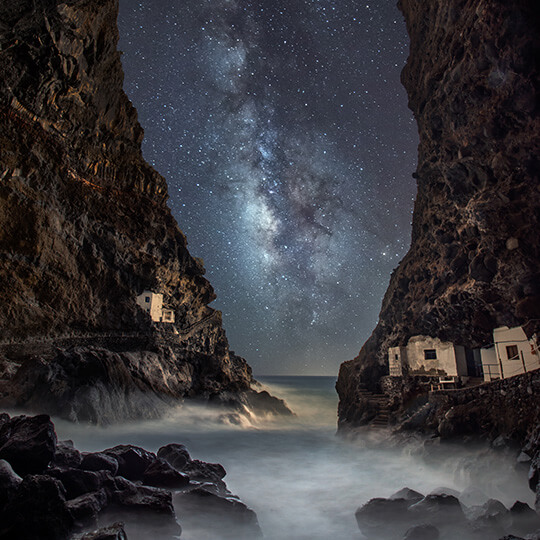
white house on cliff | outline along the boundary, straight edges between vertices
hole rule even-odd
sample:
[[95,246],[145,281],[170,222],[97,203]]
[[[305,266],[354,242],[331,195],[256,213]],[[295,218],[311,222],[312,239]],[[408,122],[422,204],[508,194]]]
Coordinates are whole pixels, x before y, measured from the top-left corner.
[[171,323],[175,322],[174,310],[163,307],[163,295],[159,293],[155,293],[151,291],[146,290],[136,298],[137,304],[144,310],[149,313],[153,322]]
[[493,343],[483,349],[470,349],[427,336],[412,336],[405,346],[389,348],[389,376],[423,376],[438,377],[443,387],[445,383],[454,384],[460,379],[464,382],[469,378],[482,378],[486,381],[504,378],[540,368],[540,356],[535,339],[528,339],[522,327],[511,328],[503,327],[493,330]]

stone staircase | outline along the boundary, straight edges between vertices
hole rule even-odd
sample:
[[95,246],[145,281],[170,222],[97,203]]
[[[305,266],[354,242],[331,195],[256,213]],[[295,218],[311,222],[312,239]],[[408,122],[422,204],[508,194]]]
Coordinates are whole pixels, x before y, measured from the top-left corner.
[[390,412],[388,398],[385,394],[376,394],[366,389],[364,385],[357,390],[357,392],[361,398],[369,402],[372,406],[378,410],[378,413],[368,425],[373,428],[384,428],[388,427],[389,415]]

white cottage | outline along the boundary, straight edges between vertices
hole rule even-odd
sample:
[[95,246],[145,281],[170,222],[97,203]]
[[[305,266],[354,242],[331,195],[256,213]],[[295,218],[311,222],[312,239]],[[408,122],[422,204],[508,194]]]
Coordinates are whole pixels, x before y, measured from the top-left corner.
[[399,376],[404,374],[415,375],[422,375],[444,377],[468,376],[466,352],[464,347],[455,345],[450,342],[444,342],[437,338],[426,336],[412,336],[405,347],[393,347],[389,349],[389,361],[390,375]]
[[537,344],[534,339],[529,339],[526,335],[522,327],[509,328],[505,326],[493,330],[493,344],[481,350],[481,355],[485,381],[490,381],[513,376],[540,368],[540,357]]
[[154,322],[175,323],[174,310],[163,307],[163,295],[159,293],[155,293],[151,291],[146,290],[136,298],[137,304],[144,310],[148,312]]
[[444,342],[437,338],[426,336],[412,336],[406,346],[389,348],[389,376],[400,376],[404,375],[437,377],[439,387],[454,387],[460,378],[466,380],[472,377],[476,378],[482,376],[480,351],[473,350],[448,342]]

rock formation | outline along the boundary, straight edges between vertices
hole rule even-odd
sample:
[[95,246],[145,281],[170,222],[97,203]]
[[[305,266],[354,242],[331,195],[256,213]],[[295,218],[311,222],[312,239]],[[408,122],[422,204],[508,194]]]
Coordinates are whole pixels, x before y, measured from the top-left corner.
[[[47,415],[10,417],[2,413],[0,422],[0,537],[7,540],[59,540],[71,538],[97,539],[126,538],[126,532],[131,540],[153,538],[157,540],[174,540],[183,531],[177,520],[177,513],[189,535],[198,534],[206,538],[262,538],[256,514],[228,490],[223,478],[227,474],[221,465],[192,459],[184,445],[173,443],[161,448],[156,454],[132,445],[122,445],[94,453],[81,453],[68,441],[58,441],[53,424]],[[215,535],[215,528],[221,528],[222,534]],[[101,531],[86,532],[99,526]]]
[[539,150],[540,126],[537,97],[539,86],[540,28],[538,8],[532,0],[512,2],[459,0],[422,2],[418,0],[400,0],[399,6],[405,17],[411,41],[410,55],[402,76],[418,126],[420,138],[418,169],[414,175],[418,185],[410,250],[393,274],[383,302],[378,325],[356,358],[341,365],[337,388],[340,398],[339,417],[342,428],[362,422],[361,390],[377,391],[381,376],[388,374],[387,355],[389,346],[405,346],[410,337],[417,335],[430,336],[472,348],[492,343],[492,329],[501,326],[522,326],[530,337],[540,329],[540,244],[538,235],[540,216]]
[[[123,75],[117,43],[117,0],[20,1],[0,5],[0,304],[0,391],[5,405],[32,408],[77,419],[108,420],[156,414],[163,403],[189,395],[231,401],[242,391],[245,404],[251,395],[252,371],[245,361],[230,351],[219,312],[208,306],[216,296],[204,275],[203,262],[189,255],[186,239],[167,207],[167,182],[144,161],[141,152],[142,129],[135,110],[122,90]],[[144,290],[162,294],[166,307],[174,312],[175,324],[156,323],[135,301]],[[282,404],[269,400],[283,410]]]

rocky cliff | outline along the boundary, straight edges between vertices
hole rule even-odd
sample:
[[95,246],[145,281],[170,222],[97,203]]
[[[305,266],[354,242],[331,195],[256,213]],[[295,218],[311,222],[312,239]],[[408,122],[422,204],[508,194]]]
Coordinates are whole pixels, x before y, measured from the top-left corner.
[[411,42],[410,55],[402,76],[418,126],[420,138],[418,168],[414,176],[418,185],[410,250],[393,274],[383,302],[378,325],[356,358],[341,365],[337,387],[340,398],[339,415],[341,427],[354,425],[362,421],[360,388],[376,389],[381,376],[388,373],[387,354],[389,346],[404,345],[412,335],[426,335],[472,348],[491,343],[493,328],[504,325],[513,326],[522,325],[529,336],[540,330],[540,244],[538,235],[540,216],[539,151],[540,127],[537,98],[539,86],[540,30],[538,7],[534,1],[464,0],[400,0],[399,6],[405,17]]
[[[145,162],[140,151],[143,132],[135,110],[122,90],[123,74],[117,43],[117,0],[21,0],[0,5],[0,374],[4,379],[0,386],[3,404],[37,409],[78,419],[117,419],[155,413],[157,404],[190,395],[235,401],[239,391],[255,396],[251,391],[252,373],[246,362],[230,351],[219,313],[208,306],[215,297],[212,287],[204,277],[202,262],[190,256],[185,238],[167,206],[167,182]],[[156,323],[135,301],[144,290],[162,294],[166,307],[174,312],[175,324]]]

